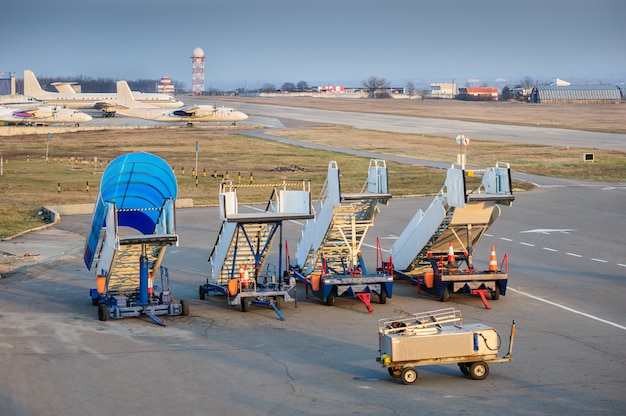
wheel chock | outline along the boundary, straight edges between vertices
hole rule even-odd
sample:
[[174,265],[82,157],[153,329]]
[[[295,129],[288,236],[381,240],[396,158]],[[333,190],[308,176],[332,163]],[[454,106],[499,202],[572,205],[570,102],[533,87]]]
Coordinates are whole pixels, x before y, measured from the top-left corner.
[[373,308],[371,307],[370,298],[371,298],[370,293],[357,293],[356,295],[365,305],[369,313],[373,313]]
[[486,293],[488,293],[488,290],[486,289],[474,289],[473,291],[472,289],[472,294],[476,294],[480,295],[482,301],[486,309],[491,309],[491,308],[485,296]]

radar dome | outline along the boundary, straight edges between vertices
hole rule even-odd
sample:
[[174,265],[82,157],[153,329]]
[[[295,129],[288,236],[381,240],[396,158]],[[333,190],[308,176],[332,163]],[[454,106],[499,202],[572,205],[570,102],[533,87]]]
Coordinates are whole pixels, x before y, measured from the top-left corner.
[[204,57],[204,50],[199,47],[198,47],[193,50],[193,56],[196,57]]

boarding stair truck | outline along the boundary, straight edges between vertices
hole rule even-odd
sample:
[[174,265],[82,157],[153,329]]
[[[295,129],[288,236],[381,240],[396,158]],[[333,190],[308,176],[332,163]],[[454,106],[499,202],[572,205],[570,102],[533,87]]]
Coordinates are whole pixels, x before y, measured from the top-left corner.
[[371,159],[369,164],[367,180],[359,193],[341,193],[340,172],[336,161],[329,161],[327,179],[317,201],[314,205],[315,217],[306,222],[297,246],[295,261],[290,267],[292,275],[305,285],[307,296],[310,289],[313,294],[328,305],[333,305],[337,296],[355,296],[363,302],[370,314],[373,310],[370,303],[371,294],[378,296],[379,302],[383,304],[392,296],[393,278],[391,271],[377,266],[375,273],[368,273],[360,251],[368,231],[373,227],[375,218],[379,212],[379,204],[387,205],[391,196],[388,192],[387,168],[384,160]]
[[178,245],[179,239],[175,229],[175,202],[177,194],[177,182],[170,166],[163,159],[148,153],[130,153],[114,159],[103,172],[100,188],[84,250],[84,262],[88,269],[94,271],[96,278],[96,287],[90,290],[92,304],[98,307],[98,316],[101,321],[130,317],[147,316],[160,325],[166,325],[158,316],[189,315],[189,306],[186,300],[176,301],[171,292],[168,269],[162,265],[167,247]]
[[[501,214],[500,205],[510,206],[514,199],[511,184],[510,167],[508,163],[498,162],[493,168],[468,170],[452,165],[447,171],[445,183],[426,211],[418,210],[391,248],[390,259],[395,275],[406,278],[418,285],[418,291],[422,290],[444,301],[448,300],[451,293],[468,293],[480,295],[485,307],[491,309],[484,295],[489,294],[494,301],[501,295],[505,295],[508,276],[508,256],[504,255],[502,263],[498,266],[493,246],[488,270],[476,270],[473,261],[473,253],[479,242],[487,230]],[[467,191],[469,179],[475,182],[482,175],[481,182],[475,190]],[[463,261],[467,267],[461,270]]]
[[[241,305],[242,312],[247,312],[250,305],[271,307],[282,321],[285,317],[280,311],[281,302],[294,302],[295,279],[289,277],[286,269],[283,273],[283,221],[308,220],[313,217],[311,203],[310,184],[307,180],[267,184],[236,184],[228,180],[220,183],[219,202],[219,210],[222,223],[216,242],[209,256],[210,271],[205,283],[199,286],[199,296],[202,301],[211,293],[226,295],[227,305]],[[244,206],[239,205],[237,190],[265,188],[272,189],[271,195],[264,209],[244,211]],[[279,237],[278,266],[268,264],[263,273],[263,269],[270,254],[273,240]]]
[[375,358],[382,366],[387,368],[390,375],[408,385],[414,384],[418,379],[417,366],[456,363],[463,374],[475,380],[483,380],[489,375],[489,364],[509,362],[512,360],[512,353],[515,331],[515,321],[512,322],[510,333],[508,353],[502,357],[498,357],[501,341],[500,334],[493,328],[480,323],[470,324],[463,324],[460,310],[450,308],[412,314],[404,311],[397,311],[395,316],[378,320],[379,355]]

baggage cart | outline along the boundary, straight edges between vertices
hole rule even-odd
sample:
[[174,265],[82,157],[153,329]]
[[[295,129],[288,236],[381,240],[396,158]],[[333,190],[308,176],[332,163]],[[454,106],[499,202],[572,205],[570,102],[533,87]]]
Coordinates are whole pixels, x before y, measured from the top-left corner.
[[412,314],[400,310],[395,317],[378,320],[379,355],[376,360],[387,368],[390,375],[408,385],[414,384],[418,378],[418,372],[415,367],[420,366],[438,364],[456,363],[463,374],[477,380],[485,379],[489,373],[489,363],[511,362],[515,330],[514,320],[511,327],[508,353],[502,357],[497,357],[501,342],[500,337],[496,330],[481,323],[462,325],[461,311],[451,308],[431,311]]

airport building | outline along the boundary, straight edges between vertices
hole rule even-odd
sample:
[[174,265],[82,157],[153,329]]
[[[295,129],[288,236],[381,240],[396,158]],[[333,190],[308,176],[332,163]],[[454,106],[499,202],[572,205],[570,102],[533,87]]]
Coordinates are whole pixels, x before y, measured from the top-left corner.
[[605,84],[589,85],[577,85],[558,83],[554,83],[549,85],[538,85],[533,88],[530,94],[529,101],[532,103],[620,103],[623,98],[624,92],[618,86]]

